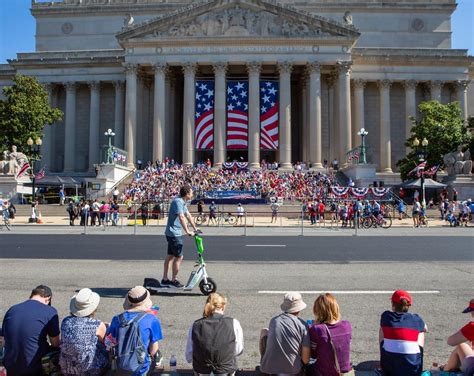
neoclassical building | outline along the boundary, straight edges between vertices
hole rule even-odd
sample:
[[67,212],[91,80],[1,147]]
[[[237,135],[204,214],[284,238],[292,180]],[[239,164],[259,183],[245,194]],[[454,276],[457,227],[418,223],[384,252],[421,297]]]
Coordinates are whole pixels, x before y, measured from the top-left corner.
[[[410,131],[409,116],[416,116],[417,104],[433,98],[442,102],[458,101],[466,118],[473,112],[470,84],[474,71],[473,62],[465,50],[451,49],[451,16],[457,6],[455,0],[226,0],[204,1],[174,0],[70,0],[39,2],[32,0],[31,11],[36,20],[36,52],[21,53],[0,68],[0,86],[9,85],[15,73],[35,76],[47,86],[52,104],[65,112],[64,120],[45,129],[42,161],[50,172],[78,176],[93,175],[95,164],[102,162],[101,147],[108,142],[104,133],[109,127],[116,133],[114,144],[128,152],[128,162],[161,160],[168,157],[189,165],[210,157],[216,167],[230,159],[247,160],[252,167],[258,167],[261,159],[276,160],[288,169],[296,161],[306,160],[313,168],[321,168],[324,160],[330,161],[336,158],[344,165],[347,152],[361,142],[357,133],[362,127],[367,130],[368,158],[382,174],[396,173],[396,161],[405,155],[405,140]],[[228,81],[242,81],[248,85],[246,149],[233,150],[227,147],[228,105]],[[273,151],[261,147],[262,82],[277,82],[279,91],[277,102],[278,147]],[[213,147],[205,150],[196,148],[197,82],[212,82],[213,130]]]

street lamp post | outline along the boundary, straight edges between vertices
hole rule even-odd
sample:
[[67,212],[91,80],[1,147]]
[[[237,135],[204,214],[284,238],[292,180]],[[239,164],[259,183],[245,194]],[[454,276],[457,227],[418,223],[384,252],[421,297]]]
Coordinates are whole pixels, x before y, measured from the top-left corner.
[[366,157],[366,153],[365,138],[368,134],[368,132],[364,129],[366,128],[361,128],[361,129],[358,133],[359,137],[360,135],[362,140],[361,146],[361,150],[359,162],[361,164],[367,164]]
[[[36,181],[36,177],[34,168],[35,162],[41,160],[33,154],[39,153],[42,143],[42,139],[38,137],[34,141],[30,136],[27,141],[27,145],[29,146],[31,150],[30,161],[31,165],[30,167],[31,171],[32,187],[32,203],[33,209],[36,205],[36,186],[35,188]],[[33,210],[32,215],[29,221],[33,222],[36,220],[33,215],[34,209]]]
[[108,137],[108,144],[107,155],[107,159],[106,163],[108,164],[112,164],[113,162],[113,154],[112,139],[115,135],[115,133],[111,130],[113,129],[109,129],[103,134]]
[[[427,158],[427,154],[426,147],[427,147],[429,143],[427,139],[425,137],[421,142],[421,148],[419,148],[420,144],[420,142],[417,137],[413,141],[413,145],[416,150],[417,148],[417,155],[419,164],[423,163],[426,159]],[[420,181],[421,189],[421,203],[423,208],[425,207],[426,203],[425,186],[425,182],[424,171],[422,171],[420,176],[421,182]]]

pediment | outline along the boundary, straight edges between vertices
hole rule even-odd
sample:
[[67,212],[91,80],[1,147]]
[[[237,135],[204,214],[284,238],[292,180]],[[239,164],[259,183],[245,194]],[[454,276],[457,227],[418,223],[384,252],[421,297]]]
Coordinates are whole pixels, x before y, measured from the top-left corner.
[[354,26],[342,24],[322,17],[299,11],[290,7],[285,7],[261,0],[217,0],[203,3],[195,3],[188,7],[158,17],[137,25],[130,25],[117,35],[118,41],[125,41],[149,39],[207,37],[237,37],[241,38],[250,37],[301,38],[320,38],[341,37],[356,40],[360,34]]

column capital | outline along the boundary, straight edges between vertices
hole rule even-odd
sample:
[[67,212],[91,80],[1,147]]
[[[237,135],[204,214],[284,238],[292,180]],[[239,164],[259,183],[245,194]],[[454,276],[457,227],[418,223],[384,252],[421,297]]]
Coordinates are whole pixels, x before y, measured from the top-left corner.
[[293,63],[286,61],[284,62],[280,62],[277,64],[277,68],[280,74],[291,74],[291,73],[293,69]]
[[169,69],[168,65],[165,63],[157,63],[153,65],[153,70],[155,74],[161,74],[165,75],[168,73]]
[[228,64],[225,62],[217,62],[213,64],[213,70],[216,75],[225,75],[227,72],[228,68]]
[[260,74],[262,69],[262,64],[259,62],[251,62],[247,63],[247,70],[248,74]]
[[340,73],[346,75],[350,75],[353,63],[352,61],[338,61],[337,64],[337,69],[339,72]]
[[309,62],[306,66],[306,72],[311,75],[312,74],[317,73],[315,74],[320,74],[321,72],[321,66],[319,62],[315,61],[311,62]]
[[100,90],[100,85],[102,84],[98,81],[88,81],[87,84],[91,90],[92,91],[96,91]]
[[463,91],[467,91],[467,89],[471,81],[469,80],[459,80],[455,82],[455,85],[457,89]]
[[125,82],[122,80],[118,80],[113,82],[113,85],[116,91],[122,91],[124,90]]
[[185,75],[194,75],[196,72],[198,67],[197,63],[193,62],[186,62],[188,63],[184,63],[182,67],[182,70]]
[[66,89],[66,91],[73,91],[75,90],[77,85],[76,82],[65,82],[64,85]]
[[354,88],[357,89],[364,89],[367,83],[367,81],[362,79],[354,79],[353,82]]
[[128,74],[132,74],[136,75],[138,71],[138,66],[137,64],[127,63],[125,65],[124,63],[125,73]]
[[415,90],[417,86],[418,82],[415,80],[405,80],[407,81],[403,81],[403,86],[408,90]]
[[430,84],[431,88],[436,88],[441,89],[442,85],[443,87],[444,82],[439,80],[434,80],[430,81]]
[[390,89],[390,88],[393,83],[393,81],[386,79],[378,81],[377,80],[377,84],[380,89]]

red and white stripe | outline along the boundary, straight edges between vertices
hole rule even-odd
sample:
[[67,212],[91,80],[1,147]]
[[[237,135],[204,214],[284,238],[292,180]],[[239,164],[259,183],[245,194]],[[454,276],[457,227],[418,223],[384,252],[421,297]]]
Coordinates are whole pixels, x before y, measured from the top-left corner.
[[241,111],[237,110],[227,111],[227,147],[230,149],[246,149],[248,146],[248,113]]
[[211,110],[204,112],[200,117],[196,119],[195,126],[195,139],[197,149],[212,149],[214,142],[213,138],[214,118],[214,111],[212,108]]
[[278,109],[278,105],[275,105],[267,112],[261,116],[261,123],[260,127],[261,133],[261,148],[267,150],[278,150],[278,138],[279,134],[278,129],[279,116]]
[[416,354],[420,353],[420,348],[418,342],[419,331],[415,329],[403,328],[386,327],[382,327],[384,337],[384,341],[383,346],[386,351],[394,353],[405,354]]

